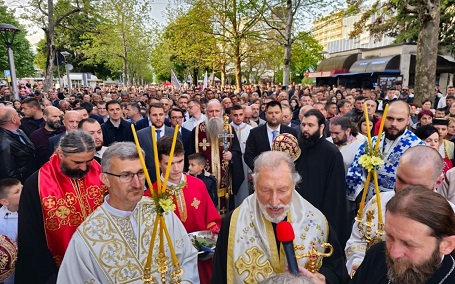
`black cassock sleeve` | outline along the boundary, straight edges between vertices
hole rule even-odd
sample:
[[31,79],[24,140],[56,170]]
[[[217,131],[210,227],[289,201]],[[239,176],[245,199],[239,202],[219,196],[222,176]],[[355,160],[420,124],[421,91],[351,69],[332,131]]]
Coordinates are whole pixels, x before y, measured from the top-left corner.
[[231,218],[233,211],[227,213],[225,217],[222,221],[222,223],[217,242],[216,247],[213,264],[212,280],[211,283],[214,284],[223,284],[227,283],[227,254],[229,233],[229,229]]
[[21,194],[18,216],[18,246],[19,250],[15,273],[15,284],[44,283],[55,283],[58,269],[48,248],[44,230],[44,224],[38,187],[38,170],[26,181]]

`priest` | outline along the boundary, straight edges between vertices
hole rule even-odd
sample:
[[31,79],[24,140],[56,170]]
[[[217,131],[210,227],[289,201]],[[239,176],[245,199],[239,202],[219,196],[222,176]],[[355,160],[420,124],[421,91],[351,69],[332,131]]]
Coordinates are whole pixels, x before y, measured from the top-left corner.
[[[146,272],[145,266],[151,244],[154,223],[158,213],[154,200],[142,196],[145,182],[145,173],[142,167],[136,146],[130,142],[118,142],[110,145],[103,155],[102,164],[103,172],[100,176],[103,182],[108,188],[109,193],[104,199],[104,203],[93,212],[78,228],[70,242],[58,275],[57,283],[65,284],[72,283],[144,283]],[[170,212],[163,214],[173,247],[183,273],[180,277],[183,283],[200,283],[197,271],[197,253],[183,226],[174,213]],[[168,242],[163,242],[165,258],[161,264],[157,260],[160,242],[156,240],[153,244],[153,252],[151,264],[151,276],[156,280],[161,280],[163,276],[170,283],[171,279],[175,280],[172,275],[176,270],[171,260],[173,256]],[[157,271],[164,266],[168,266],[162,274]]]
[[343,247],[349,236],[350,230],[348,223],[348,216],[346,206],[346,190],[344,164],[342,155],[335,145],[326,140],[323,136],[325,125],[325,119],[323,115],[319,110],[311,109],[304,114],[301,123],[302,134],[299,138],[299,144],[302,152],[299,158],[296,162],[296,169],[302,177],[302,182],[297,185],[296,189],[299,194],[322,212],[334,229],[337,234],[339,242]]
[[208,120],[197,125],[193,130],[190,138],[188,155],[195,153],[202,153],[208,161],[208,165],[206,170],[216,177],[218,190],[218,209],[221,215],[223,215],[230,210],[234,209],[235,205],[234,195],[237,194],[239,189],[243,182],[244,178],[242,154],[238,138],[227,121],[223,121],[221,104],[218,100],[214,99],[207,103],[206,115]]
[[83,220],[93,212],[102,202],[106,189],[100,179],[101,167],[94,159],[95,149],[95,142],[89,134],[81,131],[74,131],[63,136],[55,153],[46,164],[45,164],[26,181],[20,198],[18,226],[18,242],[19,252],[16,273],[15,283],[55,283],[57,273],[71,237]]
[[[346,284],[348,277],[343,258],[343,254],[335,233],[322,213],[299,195],[295,190],[295,185],[300,181],[300,176],[295,170],[293,161],[287,153],[275,151],[261,153],[255,161],[253,178],[255,193],[246,198],[242,204],[232,212],[227,215],[223,221],[217,244],[214,261],[212,284],[235,283],[256,283],[287,270],[286,259],[283,247],[278,241],[276,235],[276,224],[284,220],[290,221],[295,233],[294,246],[301,245],[302,250],[295,251],[297,255],[306,253],[313,247],[318,251],[324,251],[321,245],[329,242],[333,247],[333,254],[327,258],[319,257],[317,262],[319,271],[314,275],[328,283]],[[297,260],[300,266],[304,267],[310,262],[308,258],[304,257]]]
[[448,202],[440,195],[422,186],[412,186],[396,193],[386,206],[386,217],[385,224],[386,240],[372,247],[367,253],[364,261],[355,274],[351,282],[353,284],[365,284],[431,283],[440,284],[455,283],[455,261],[451,254],[455,248],[455,217],[454,212]]

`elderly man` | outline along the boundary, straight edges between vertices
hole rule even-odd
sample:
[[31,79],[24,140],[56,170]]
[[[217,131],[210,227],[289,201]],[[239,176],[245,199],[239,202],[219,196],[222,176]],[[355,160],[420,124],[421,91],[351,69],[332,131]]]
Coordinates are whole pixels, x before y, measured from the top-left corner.
[[[104,202],[81,224],[69,243],[58,277],[57,283],[120,283],[126,280],[130,283],[143,283],[144,268],[151,243],[152,228],[157,215],[154,201],[147,197],[142,198],[144,192],[145,174],[141,164],[136,146],[130,142],[118,142],[112,144],[103,155],[101,179],[108,188],[108,195],[104,198]],[[164,215],[165,220],[175,251],[183,272],[181,276],[182,282],[199,283],[197,264],[197,253],[177,216],[172,212]],[[166,279],[170,279],[173,268],[169,245],[165,242],[166,265],[170,268],[165,274]],[[152,276],[161,280],[161,274],[157,272],[154,253],[152,268]],[[153,244],[154,251],[158,251],[160,241]]]
[[[382,193],[380,195],[382,213],[385,214],[385,206],[394,195],[408,186],[420,185],[432,190],[438,187],[442,180],[443,160],[437,151],[427,146],[415,146],[404,152],[399,161],[396,173],[396,178],[395,191],[391,191]],[[351,275],[355,272],[364,259],[367,248],[367,243],[358,229],[358,222],[356,221],[353,227],[352,232],[345,249],[347,260],[347,268]],[[376,235],[378,217],[377,198],[372,198],[365,207],[363,218],[366,220],[366,212],[371,211],[375,217],[372,221],[373,223],[371,238]]]
[[61,138],[67,133],[77,130],[79,122],[82,120],[82,116],[79,112],[72,110],[70,110],[65,113],[63,117],[63,125],[65,126],[66,132],[53,136],[48,139],[49,143],[49,157],[51,156],[57,147]]
[[[255,192],[250,196],[235,210],[224,218],[218,239],[214,262],[214,267],[212,283],[216,284],[231,283],[256,283],[286,270],[284,251],[280,249],[275,232],[276,224],[284,220],[290,221],[295,233],[294,245],[304,245],[304,254],[314,246],[318,251],[322,251],[321,244],[328,241],[334,248],[332,256],[322,259],[322,267],[314,276],[321,279],[325,279],[325,283],[345,283],[348,277],[344,264],[342,251],[335,234],[328,224],[323,214],[295,191],[295,186],[300,180],[300,176],[295,170],[293,161],[287,153],[276,151],[267,151],[256,157],[253,177]],[[297,260],[299,265],[303,267],[308,263],[309,259],[305,257]]]
[[352,284],[376,283],[381,284],[396,283],[455,283],[455,273],[453,273],[455,261],[451,254],[455,248],[455,214],[448,202],[440,195],[421,186],[413,186],[396,193],[386,206],[385,223],[386,240],[374,246],[368,251],[364,261],[353,278]]
[[0,179],[9,178],[15,178],[24,183],[29,176],[37,169],[35,157],[35,146],[23,131],[19,128],[21,124],[21,119],[15,109],[9,107],[0,108],[0,175]]
[[105,187],[99,177],[101,170],[100,165],[93,161],[95,150],[95,143],[90,135],[81,131],[73,131],[64,136],[61,140],[54,156],[28,179],[24,186],[21,196],[18,229],[18,246],[22,248],[19,252],[16,270],[16,283],[54,283],[62,260],[71,237],[83,220],[89,215],[101,204],[105,191]]
[[[222,215],[226,213],[228,209],[233,209],[235,204],[233,195],[237,194],[240,187],[244,179],[243,171],[242,154],[238,138],[235,132],[229,124],[225,124],[222,118],[222,108],[219,100],[213,99],[207,103],[207,121],[201,123],[193,129],[189,143],[189,151],[188,155],[198,152],[203,154],[208,161],[208,166],[207,171],[217,178],[217,183],[219,202],[218,201],[219,210]],[[228,148],[224,150],[224,141],[228,142]],[[225,133],[225,126],[227,133]],[[226,137],[219,137],[221,135]]]

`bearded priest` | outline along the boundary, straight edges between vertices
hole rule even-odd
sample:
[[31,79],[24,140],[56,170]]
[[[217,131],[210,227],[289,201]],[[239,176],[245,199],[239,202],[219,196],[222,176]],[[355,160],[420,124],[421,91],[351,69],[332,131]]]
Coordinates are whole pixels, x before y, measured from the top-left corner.
[[[296,172],[293,161],[287,153],[275,151],[268,151],[259,155],[255,161],[253,179],[255,193],[251,195],[236,209],[227,215],[223,221],[216,248],[214,263],[212,284],[229,283],[257,283],[272,276],[286,271],[286,258],[283,247],[277,239],[276,227],[279,222],[285,220],[291,223],[295,233],[294,246],[303,246],[303,250],[296,251],[296,255],[307,254],[313,246],[318,252],[323,252],[322,244],[329,243],[333,246],[332,256],[325,258],[320,257],[317,261],[320,271],[310,275],[315,283],[347,283],[349,277],[344,266],[343,253],[334,231],[329,225],[324,215],[295,191],[295,186],[300,180],[300,175]],[[310,262],[306,256],[297,260],[299,266],[304,267]]]

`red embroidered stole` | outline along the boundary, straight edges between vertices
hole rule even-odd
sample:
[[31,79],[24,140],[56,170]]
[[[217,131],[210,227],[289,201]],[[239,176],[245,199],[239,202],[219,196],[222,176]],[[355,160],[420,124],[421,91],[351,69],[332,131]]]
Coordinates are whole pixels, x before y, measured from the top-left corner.
[[92,213],[102,203],[107,187],[100,180],[101,167],[96,161],[92,161],[90,169],[85,178],[77,180],[70,179],[60,171],[60,160],[57,155],[53,155],[48,163],[44,164],[39,171],[38,182],[38,188],[40,196],[43,214],[44,228],[48,247],[58,267],[60,266],[66,249],[73,234],[86,217]]

